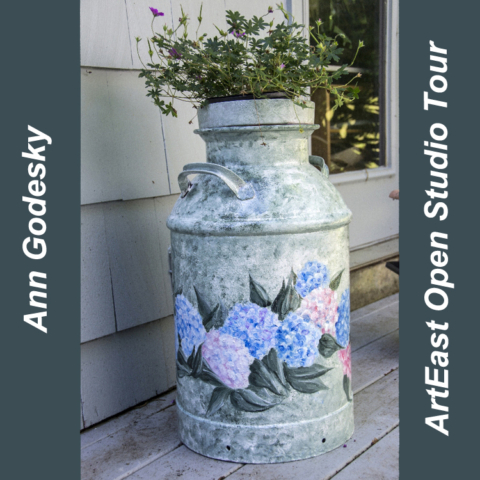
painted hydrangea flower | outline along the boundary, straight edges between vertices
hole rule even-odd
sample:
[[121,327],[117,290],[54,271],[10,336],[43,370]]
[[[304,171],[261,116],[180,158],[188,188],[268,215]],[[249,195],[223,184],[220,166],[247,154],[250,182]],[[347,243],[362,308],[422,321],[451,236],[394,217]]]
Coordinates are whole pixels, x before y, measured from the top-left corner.
[[342,364],[344,376],[346,374],[351,381],[351,344],[348,344],[347,348],[345,349],[339,350],[338,353],[340,360]]
[[315,261],[307,262],[298,275],[296,286],[296,290],[304,299],[312,290],[328,286],[330,279],[328,270],[325,264]]
[[164,13],[152,7],[149,7],[154,17],[160,16],[164,16]]
[[321,337],[321,331],[305,316],[300,316],[292,311],[281,324],[276,333],[276,348],[279,358],[284,361],[291,367],[298,367],[311,366],[318,355],[318,344]]
[[175,315],[176,337],[176,350],[178,350],[178,334],[180,337],[184,354],[188,357],[193,350],[194,346],[198,348],[205,341],[206,332],[199,313],[188,300],[184,295],[180,294],[175,297]]
[[226,320],[220,331],[242,340],[252,356],[260,360],[275,346],[275,335],[277,330],[280,325],[277,315],[266,308],[263,308],[253,303],[248,303],[244,304],[236,304],[230,311]]
[[297,314],[301,316],[307,316],[317,327],[321,329],[322,334],[328,333],[335,337],[336,336],[335,325],[338,318],[338,314],[337,310],[338,306],[336,292],[327,287],[327,288],[316,289],[311,291],[302,301]]
[[335,326],[336,334],[337,341],[343,346],[347,345],[349,340],[350,324],[350,293],[348,288],[342,294],[339,306],[338,307],[338,320]]
[[202,352],[203,358],[214,372],[224,384],[233,389],[241,389],[249,386],[248,378],[250,373],[250,365],[255,361],[241,340],[228,334],[223,334],[216,330],[211,330],[206,334],[206,339],[202,347]]

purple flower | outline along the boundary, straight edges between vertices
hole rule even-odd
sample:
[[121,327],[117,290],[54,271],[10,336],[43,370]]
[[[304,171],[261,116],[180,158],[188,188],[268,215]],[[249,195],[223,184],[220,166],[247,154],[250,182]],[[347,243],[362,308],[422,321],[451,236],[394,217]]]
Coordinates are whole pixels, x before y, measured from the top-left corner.
[[268,8],[268,13],[273,13],[273,9],[270,5]]
[[235,338],[228,334],[222,334],[217,330],[212,330],[206,334],[206,339],[202,346],[202,352],[203,358],[214,372],[227,387],[234,389],[238,389],[247,388],[249,384],[250,366],[255,359],[250,355],[248,350],[240,339]]
[[282,69],[286,66],[284,65],[286,64],[282,63],[279,68]]
[[168,52],[173,58],[177,58],[177,59],[181,58],[182,55],[173,48],[171,48]]
[[149,7],[154,17],[160,16],[164,16],[164,13],[152,7]]

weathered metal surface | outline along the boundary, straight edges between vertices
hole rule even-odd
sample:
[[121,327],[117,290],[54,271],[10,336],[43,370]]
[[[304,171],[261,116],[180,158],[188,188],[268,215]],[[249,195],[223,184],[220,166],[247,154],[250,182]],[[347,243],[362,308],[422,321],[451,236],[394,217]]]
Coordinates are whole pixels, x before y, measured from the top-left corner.
[[[342,444],[352,435],[353,429],[349,333],[349,257],[348,224],[352,215],[327,177],[309,163],[308,138],[318,126],[313,124],[313,108],[301,109],[288,100],[219,102],[199,111],[200,134],[207,144],[207,158],[212,167],[199,174],[177,202],[166,224],[171,231],[173,280],[177,342],[178,413],[182,441],[193,450],[213,458],[250,463],[274,463],[310,457],[330,450]],[[241,178],[235,185],[249,186],[255,194],[240,200],[234,189],[224,181],[229,178]],[[255,118],[261,118],[267,124],[255,125]]]

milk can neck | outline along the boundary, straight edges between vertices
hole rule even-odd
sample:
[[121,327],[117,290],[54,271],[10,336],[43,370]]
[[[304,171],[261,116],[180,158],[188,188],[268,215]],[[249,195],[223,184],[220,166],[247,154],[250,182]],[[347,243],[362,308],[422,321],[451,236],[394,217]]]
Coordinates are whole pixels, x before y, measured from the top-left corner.
[[268,125],[223,127],[200,129],[195,131],[206,141],[207,157],[207,162],[225,166],[240,165],[255,165],[276,166],[308,163],[308,144],[309,138],[318,125],[297,125]]

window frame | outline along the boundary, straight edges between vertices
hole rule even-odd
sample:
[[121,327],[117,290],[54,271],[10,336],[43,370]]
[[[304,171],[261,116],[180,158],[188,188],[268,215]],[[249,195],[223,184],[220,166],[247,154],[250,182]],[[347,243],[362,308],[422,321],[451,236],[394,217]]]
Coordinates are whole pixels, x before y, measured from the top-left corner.
[[[330,176],[330,181],[335,185],[364,182],[378,178],[392,177],[398,174],[399,147],[398,142],[399,128],[398,99],[399,95],[398,76],[398,60],[399,56],[398,39],[399,0],[383,0],[383,7],[385,11],[385,29],[384,36],[385,53],[383,67],[384,85],[385,85],[383,98],[384,106],[384,152],[385,165],[377,168],[352,171],[335,174]],[[302,0],[302,21],[303,25],[309,25],[309,0]]]

